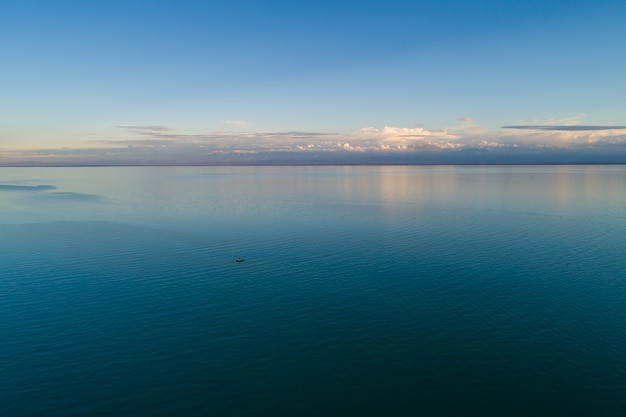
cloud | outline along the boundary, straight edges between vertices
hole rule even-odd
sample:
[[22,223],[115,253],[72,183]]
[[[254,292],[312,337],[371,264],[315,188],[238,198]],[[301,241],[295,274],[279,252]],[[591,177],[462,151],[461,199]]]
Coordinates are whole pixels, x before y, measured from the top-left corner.
[[174,129],[168,126],[158,125],[128,125],[120,124],[113,127],[126,130],[134,133],[143,134],[148,134],[170,132],[174,130]]
[[403,150],[408,150],[420,148],[445,148],[454,146],[454,142],[460,137],[445,130],[429,130],[422,127],[415,127],[411,128],[386,126],[382,128],[368,127],[360,129],[347,135],[351,144],[355,145],[362,150],[376,150],[380,151]]
[[580,124],[580,120],[585,118],[586,114],[582,113],[574,116],[562,117],[553,117],[540,119],[538,118],[533,119],[519,120],[516,124],[523,125],[563,125],[568,126]]
[[589,131],[612,130],[622,130],[626,129],[626,126],[602,125],[513,125],[509,126],[503,126],[503,128],[508,129],[532,130],[551,131]]
[[[597,148],[601,145],[613,145],[626,143],[626,126],[618,125],[511,125],[502,127],[504,128],[499,133],[501,139],[510,142],[514,142],[520,145],[541,148],[576,149],[584,148],[589,149],[593,147]],[[491,136],[495,132],[489,132]]]
[[460,125],[471,125],[475,122],[474,121],[472,118],[466,117],[465,118],[461,118],[457,120],[462,124]]

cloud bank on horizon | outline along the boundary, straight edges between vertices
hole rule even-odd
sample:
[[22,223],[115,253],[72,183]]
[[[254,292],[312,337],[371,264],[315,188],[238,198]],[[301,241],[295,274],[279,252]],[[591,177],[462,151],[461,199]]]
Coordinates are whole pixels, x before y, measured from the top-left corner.
[[[336,163],[381,164],[398,163],[402,164],[473,163],[626,163],[626,126],[614,125],[595,126],[571,124],[557,125],[548,124],[503,126],[499,130],[476,126],[471,118],[461,118],[458,126],[445,129],[428,129],[424,127],[367,127],[344,133],[292,131],[272,132],[237,131],[211,131],[189,133],[171,126],[149,125],[115,125],[123,137],[92,139],[82,147],[57,149],[18,150],[0,153],[3,165],[129,165],[280,164],[331,164]],[[237,126],[246,127],[247,123],[237,123]]]

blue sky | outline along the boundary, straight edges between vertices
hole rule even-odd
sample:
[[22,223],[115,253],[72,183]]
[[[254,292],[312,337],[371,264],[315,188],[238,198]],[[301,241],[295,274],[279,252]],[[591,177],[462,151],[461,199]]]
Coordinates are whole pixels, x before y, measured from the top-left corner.
[[546,162],[626,162],[626,4],[622,1],[223,1],[1,1],[0,8],[0,164],[115,163],[340,162]]

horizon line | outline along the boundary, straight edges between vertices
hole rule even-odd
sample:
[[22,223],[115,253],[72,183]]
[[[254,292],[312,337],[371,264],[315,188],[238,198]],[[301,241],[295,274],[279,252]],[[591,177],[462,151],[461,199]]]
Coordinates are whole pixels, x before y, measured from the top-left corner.
[[78,168],[117,167],[246,167],[261,166],[265,167],[270,166],[330,166],[561,166],[574,165],[578,166],[591,165],[599,166],[602,165],[626,165],[626,162],[512,162],[508,163],[502,162],[485,162],[483,163],[477,162],[459,163],[226,163],[204,164],[14,164],[0,164],[0,168],[70,168],[74,167]]

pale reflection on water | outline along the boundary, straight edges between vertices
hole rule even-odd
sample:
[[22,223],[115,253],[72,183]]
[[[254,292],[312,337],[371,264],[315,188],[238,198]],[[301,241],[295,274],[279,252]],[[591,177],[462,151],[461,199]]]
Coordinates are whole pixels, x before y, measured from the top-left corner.
[[[626,175],[624,166],[380,166],[327,166],[321,167],[295,166],[291,167],[124,167],[82,168],[0,168],[0,183],[17,189],[0,189],[4,215],[3,222],[12,223],[58,220],[137,220],[162,222],[182,216],[197,220],[213,215],[232,217],[264,216],[302,204],[325,206],[341,204],[380,206],[385,212],[399,206],[448,205],[477,209],[484,208],[554,215],[623,216],[626,205]],[[247,210],[252,201],[256,210]]]

